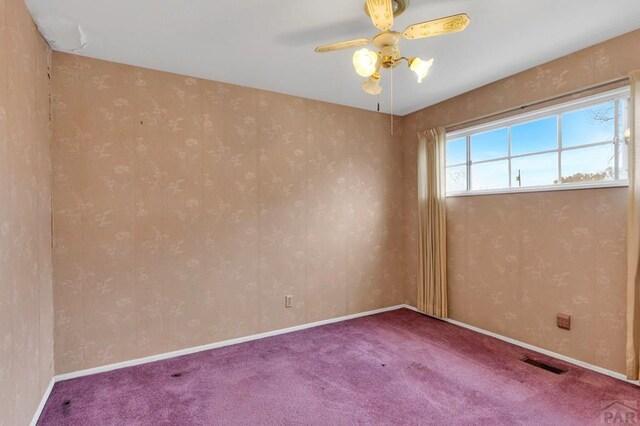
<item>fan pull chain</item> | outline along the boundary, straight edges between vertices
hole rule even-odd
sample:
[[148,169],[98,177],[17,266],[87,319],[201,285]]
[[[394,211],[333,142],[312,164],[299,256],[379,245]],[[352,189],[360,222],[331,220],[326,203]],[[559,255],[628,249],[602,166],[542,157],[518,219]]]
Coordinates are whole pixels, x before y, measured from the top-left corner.
[[394,129],[393,122],[394,117],[393,112],[393,67],[391,67],[390,70],[390,95],[391,99],[390,100],[391,120],[391,134],[393,137],[394,133]]

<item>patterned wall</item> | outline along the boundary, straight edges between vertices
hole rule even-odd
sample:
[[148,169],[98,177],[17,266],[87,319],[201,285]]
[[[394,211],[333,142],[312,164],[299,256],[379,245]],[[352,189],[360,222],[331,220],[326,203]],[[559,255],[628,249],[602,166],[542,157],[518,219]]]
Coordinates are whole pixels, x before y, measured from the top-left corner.
[[39,34],[22,0],[0,0],[0,425],[24,425],[29,423],[53,374],[53,320],[50,199],[51,195],[49,132],[49,49]]
[[[401,119],[396,120],[396,136],[391,136],[389,116],[320,102],[69,55],[53,53],[53,186],[56,373],[62,373],[401,303],[402,219],[402,160]],[[284,309],[284,294],[294,295],[294,307]]]
[[[451,198],[447,201],[450,286],[450,316],[456,320],[581,359],[581,360],[620,372],[624,367],[625,330],[626,276],[626,188],[584,190]],[[569,332],[557,328],[554,317],[558,313],[571,313],[573,327]]]
[[[451,318],[613,370],[624,373],[625,330],[626,218],[626,189],[602,189],[524,194],[448,198],[447,203]],[[630,53],[640,51],[640,29],[472,91],[405,117],[404,126],[404,270],[405,302],[416,305],[416,164],[417,130],[445,126],[545,99],[592,85],[626,76],[629,71],[640,68],[640,56]],[[573,330],[568,332],[555,329],[556,312],[570,312],[574,318]]]
[[[415,134],[417,130],[462,121],[616,78],[640,66],[639,56],[628,54],[640,48],[640,31],[636,31],[473,91],[396,121],[396,136],[390,136],[388,116],[288,96],[62,54],[54,53],[54,264],[56,308],[56,371],[61,373],[395,304],[402,300],[415,304]],[[624,188],[536,194],[449,199],[451,299],[453,318],[618,371],[624,368],[623,238]],[[563,335],[553,327],[553,312],[570,311],[575,317],[574,330]],[[531,235],[530,223],[541,223],[556,232]],[[283,309],[283,294],[294,294],[294,308]],[[510,214],[508,233],[500,227],[499,214]],[[605,246],[608,254],[604,263],[593,262]],[[484,252],[488,244],[497,244],[495,252]],[[483,240],[489,232],[501,241]],[[586,224],[573,229],[566,224]]]

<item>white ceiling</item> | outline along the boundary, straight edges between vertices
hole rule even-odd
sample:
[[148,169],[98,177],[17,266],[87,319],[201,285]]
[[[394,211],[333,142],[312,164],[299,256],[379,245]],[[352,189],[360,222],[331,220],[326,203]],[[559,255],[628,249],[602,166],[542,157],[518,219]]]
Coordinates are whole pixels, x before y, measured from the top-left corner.
[[[361,79],[353,70],[351,58],[353,50],[319,54],[312,51],[316,45],[375,35],[376,30],[364,12],[364,0],[122,0],[96,1],[63,0],[27,0],[28,5],[42,32],[54,49],[112,61],[279,92],[372,110],[376,109],[376,98],[361,92]],[[640,27],[640,0],[411,0],[408,10],[396,20],[394,30],[401,31],[409,24],[463,12],[469,15],[471,23],[465,32],[419,40],[401,40],[401,53],[405,56],[435,57],[435,63],[423,84],[417,84],[414,75],[404,65],[394,70],[394,113],[404,115],[491,82]],[[383,74],[381,110],[390,112],[390,76],[388,70]]]

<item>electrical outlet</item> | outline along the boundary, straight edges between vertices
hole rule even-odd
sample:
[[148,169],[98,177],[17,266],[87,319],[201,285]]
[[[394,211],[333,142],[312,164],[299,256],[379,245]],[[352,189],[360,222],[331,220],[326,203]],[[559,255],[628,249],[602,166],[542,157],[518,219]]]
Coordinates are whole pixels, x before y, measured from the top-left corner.
[[285,308],[289,308],[293,306],[293,296],[291,295],[285,295]]
[[557,324],[558,328],[569,330],[570,330],[571,326],[571,316],[567,314],[557,314]]

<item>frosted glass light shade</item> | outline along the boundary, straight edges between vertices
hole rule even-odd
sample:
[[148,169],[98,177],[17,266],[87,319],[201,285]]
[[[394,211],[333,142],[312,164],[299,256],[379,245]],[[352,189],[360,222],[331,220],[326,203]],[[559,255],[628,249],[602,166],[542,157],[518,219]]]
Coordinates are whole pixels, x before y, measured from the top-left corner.
[[382,88],[379,84],[379,78],[375,78],[371,77],[366,80],[363,83],[361,87],[364,92],[371,95],[377,95],[381,93],[382,92]]
[[424,61],[417,57],[412,59],[409,63],[409,67],[411,71],[415,72],[418,78],[417,83],[421,83],[423,79],[427,76],[429,69],[433,63],[433,58],[427,61]]
[[360,76],[364,77],[368,77],[375,73],[377,68],[378,57],[377,53],[368,49],[364,48],[356,51],[353,56],[353,64],[356,71]]

